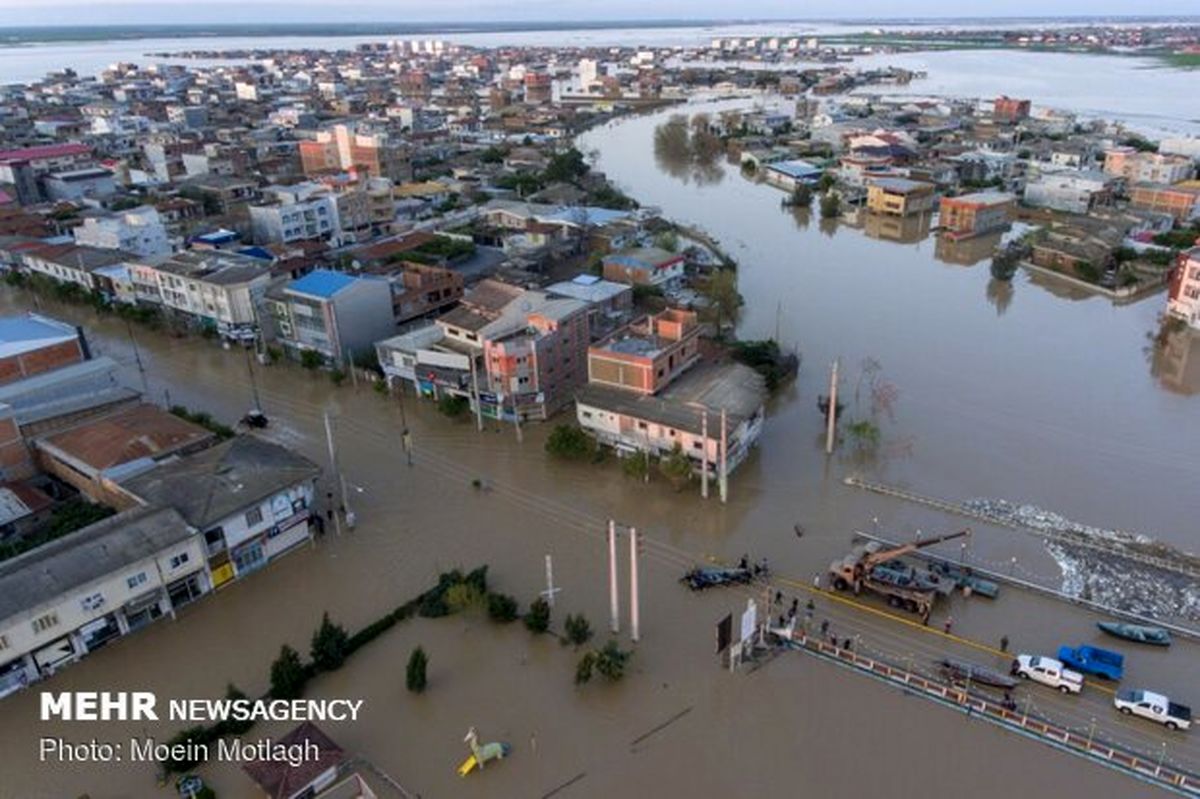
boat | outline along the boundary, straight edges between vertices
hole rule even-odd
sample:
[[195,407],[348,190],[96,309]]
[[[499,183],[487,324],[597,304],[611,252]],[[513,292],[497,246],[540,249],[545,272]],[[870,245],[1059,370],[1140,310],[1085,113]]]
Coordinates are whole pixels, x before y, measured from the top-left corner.
[[951,682],[960,683],[969,682],[1008,690],[1016,687],[1018,681],[1010,676],[980,665],[968,662],[955,660],[948,658],[943,658],[937,662]]
[[1107,634],[1133,642],[1159,646],[1169,646],[1171,642],[1170,634],[1166,629],[1159,627],[1116,622],[1097,622],[1098,628]]
[[942,583],[937,576],[919,572],[902,561],[893,559],[875,566],[872,570],[871,575],[874,579],[891,586],[923,591],[937,591],[944,594],[949,592],[941,590]]
[[996,598],[999,592],[998,583],[978,577],[969,567],[962,567],[940,561],[936,561],[929,564],[928,568],[929,572],[954,581],[959,588],[970,588],[972,595],[977,595],[991,599]]
[[694,568],[679,579],[694,591],[700,591],[711,587],[735,584],[745,584],[751,582],[753,578],[753,572],[748,568],[721,568],[710,567],[706,568]]

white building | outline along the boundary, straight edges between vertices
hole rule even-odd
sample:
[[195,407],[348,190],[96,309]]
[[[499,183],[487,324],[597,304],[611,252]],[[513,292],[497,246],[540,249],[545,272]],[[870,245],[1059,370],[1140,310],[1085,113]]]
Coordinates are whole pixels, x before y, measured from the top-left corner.
[[115,193],[116,187],[113,174],[105,168],[90,167],[70,171],[53,173],[44,179],[43,183],[47,199],[54,201],[74,201],[86,199],[107,197]]
[[118,249],[144,257],[169,254],[172,249],[166,230],[156,209],[150,206],[143,206],[106,217],[87,217],[83,224],[74,230],[75,241],[79,244],[105,249]]
[[323,185],[312,181],[291,186],[272,186],[265,189],[264,194],[273,200],[272,204],[248,207],[255,242],[260,243],[289,243],[306,239],[316,239],[337,240],[340,229],[336,200]]
[[130,264],[130,277],[138,301],[159,304],[203,327],[211,327],[230,339],[256,335],[259,328],[258,310],[270,279],[269,267],[262,260],[224,251],[187,251],[164,258],[146,259]]
[[1172,275],[1169,292],[1168,311],[1170,316],[1183,320],[1191,327],[1200,329],[1200,247],[1196,247],[1180,255],[1179,260]]
[[1081,214],[1085,214],[1094,207],[1112,204],[1113,177],[1097,171],[1083,171],[1065,170],[1061,171],[1043,171],[1027,180],[1022,200],[1028,205]]

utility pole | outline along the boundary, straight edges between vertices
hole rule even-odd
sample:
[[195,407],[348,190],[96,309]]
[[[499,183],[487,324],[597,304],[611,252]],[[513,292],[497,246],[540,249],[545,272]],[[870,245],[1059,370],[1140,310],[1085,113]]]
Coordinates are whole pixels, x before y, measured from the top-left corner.
[[827,455],[833,452],[836,434],[838,368],[840,367],[836,358],[832,365],[831,371],[829,401],[827,416],[826,443],[825,451]]
[[523,435],[520,420],[520,414],[518,406],[518,395],[516,390],[514,389],[512,396],[512,405],[513,409],[516,438],[518,443],[523,443]]
[[701,486],[702,498],[707,499],[709,496],[709,483],[708,479],[709,471],[709,450],[708,427],[708,410],[706,406],[702,409],[702,417],[701,432],[703,443]]
[[127,333],[131,343],[135,360],[140,376],[143,388],[143,396],[149,398],[149,391],[147,375],[140,355],[140,351],[129,320],[126,320]]
[[[398,387],[399,407],[400,411],[402,432],[401,433],[401,443],[406,456],[407,464],[409,467],[413,466],[412,447],[412,436],[408,426],[404,401],[404,380],[398,380]],[[391,380],[388,376],[384,380]]]
[[[324,413],[324,423],[329,453],[330,467],[334,473],[340,476],[337,464],[336,453],[329,414],[327,409]],[[331,508],[334,520],[336,533],[340,537],[342,533],[340,515],[337,508]],[[339,490],[344,496],[344,483]]]
[[357,391],[358,387],[358,381],[353,358],[349,347],[347,347],[344,352],[346,367],[350,374],[353,388]]
[[616,526],[615,521],[610,519],[608,523],[609,576],[610,608],[610,630],[614,634],[619,633],[619,607],[618,584],[616,552]]
[[635,643],[639,642],[640,620],[638,562],[639,554],[638,550],[639,540],[636,528],[630,528],[629,532],[630,546],[630,610],[631,640]]
[[719,488],[720,500],[724,505],[727,501],[728,490],[727,459],[727,413],[725,408],[721,408],[720,433],[720,461]]
[[474,356],[472,353],[469,358],[473,397],[474,401],[477,425],[477,431],[482,433],[483,427],[481,405],[481,400],[479,392],[477,370]]
[[552,557],[548,553],[545,557],[545,570],[547,587],[545,591],[541,592],[550,607],[553,608],[555,604],[554,597],[557,592],[562,590],[554,586],[553,580]]

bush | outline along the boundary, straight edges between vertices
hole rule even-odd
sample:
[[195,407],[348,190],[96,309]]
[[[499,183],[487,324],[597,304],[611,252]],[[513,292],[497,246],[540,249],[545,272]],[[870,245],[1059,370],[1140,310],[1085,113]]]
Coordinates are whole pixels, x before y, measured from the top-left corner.
[[822,218],[828,219],[838,217],[841,212],[841,201],[837,194],[830,192],[824,195],[820,202],[820,211]]
[[582,614],[574,615],[568,614],[564,621],[564,629],[566,637],[565,642],[578,647],[591,639],[593,633],[589,623]]
[[451,613],[457,613],[480,605],[484,600],[484,595],[473,585],[464,582],[450,587],[445,594],[445,603]]
[[488,594],[487,601],[488,616],[491,620],[500,623],[510,623],[518,617],[518,604],[515,599],[507,594]]
[[591,438],[581,429],[575,426],[566,424],[559,424],[552,430],[545,443],[545,449],[549,454],[568,460],[581,460],[586,458],[594,452],[595,446]]
[[469,402],[467,398],[460,396],[445,394],[439,398],[438,405],[438,409],[441,413],[450,418],[459,418],[466,414],[469,410]]
[[1014,248],[1007,248],[996,253],[991,261],[990,270],[993,279],[1004,282],[1011,281],[1017,270],[1021,256],[1019,251]]
[[590,681],[593,675],[596,660],[596,656],[595,652],[590,651],[585,653],[577,663],[574,680],[576,685],[581,685]]
[[659,461],[659,471],[677,486],[681,487],[691,479],[693,472],[691,459],[683,451],[681,445],[677,442],[669,455]]
[[638,453],[624,458],[622,461],[622,471],[626,476],[637,479],[645,480],[649,473],[649,467],[644,454]]
[[[240,735],[248,731],[255,724],[253,719],[238,720],[231,717],[217,723],[214,732],[214,737],[222,737],[228,735]],[[243,700],[249,698],[231,682],[227,687],[225,698],[230,701]]]
[[523,619],[524,623],[528,630],[536,634],[546,633],[549,628],[551,612],[550,607],[545,599],[540,597],[533,601]]
[[324,359],[321,354],[313,350],[303,350],[300,355],[300,363],[303,368],[311,370],[317,369],[324,365]]
[[595,670],[611,681],[619,680],[623,677],[625,666],[633,653],[621,650],[616,641],[610,639],[600,651],[596,652],[595,665]]
[[270,673],[271,695],[277,699],[294,699],[301,696],[309,676],[308,669],[304,666],[298,653],[288,645],[283,645],[278,657],[271,667]]
[[320,671],[334,671],[343,665],[347,652],[348,635],[345,629],[341,626],[331,622],[327,612],[322,617],[322,623],[312,637],[310,652],[315,668]]
[[428,658],[422,647],[418,646],[411,653],[406,670],[406,688],[413,693],[421,693],[425,690],[427,683],[427,670]]
[[347,372],[340,369],[335,369],[330,372],[330,378],[335,386],[339,386],[343,384],[347,378]]

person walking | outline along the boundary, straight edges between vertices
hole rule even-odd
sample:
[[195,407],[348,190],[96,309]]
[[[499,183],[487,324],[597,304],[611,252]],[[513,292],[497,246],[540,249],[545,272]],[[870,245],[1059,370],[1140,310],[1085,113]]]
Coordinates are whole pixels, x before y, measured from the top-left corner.
[[1009,639],[1007,635],[1003,635],[1000,640],[1000,648],[1001,652],[1007,652],[1009,645]]
[[948,636],[951,632],[953,624],[953,620],[952,616],[948,616],[944,623],[944,631]]

